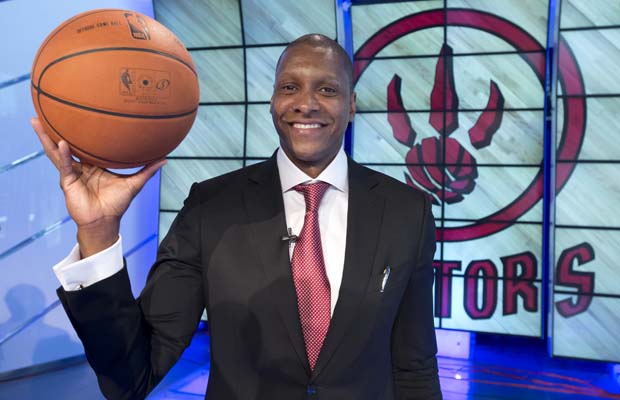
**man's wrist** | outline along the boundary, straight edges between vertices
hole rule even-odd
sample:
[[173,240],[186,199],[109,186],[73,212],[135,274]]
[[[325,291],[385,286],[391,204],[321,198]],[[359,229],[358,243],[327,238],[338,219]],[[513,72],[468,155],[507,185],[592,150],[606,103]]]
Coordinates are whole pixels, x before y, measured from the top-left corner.
[[85,258],[97,253],[110,247],[119,239],[120,220],[116,218],[105,218],[105,219],[88,225],[78,226],[77,235],[77,240],[79,245],[81,258]]

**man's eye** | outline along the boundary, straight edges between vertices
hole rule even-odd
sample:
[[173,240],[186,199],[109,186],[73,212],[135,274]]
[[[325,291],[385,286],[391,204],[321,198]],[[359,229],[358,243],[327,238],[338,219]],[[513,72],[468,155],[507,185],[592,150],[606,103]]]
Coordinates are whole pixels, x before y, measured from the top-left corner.
[[321,92],[328,95],[334,95],[338,92],[337,91],[335,88],[331,87],[321,87],[320,89],[320,93]]
[[293,85],[282,85],[281,88],[282,91],[287,92],[292,92],[296,90],[296,87]]

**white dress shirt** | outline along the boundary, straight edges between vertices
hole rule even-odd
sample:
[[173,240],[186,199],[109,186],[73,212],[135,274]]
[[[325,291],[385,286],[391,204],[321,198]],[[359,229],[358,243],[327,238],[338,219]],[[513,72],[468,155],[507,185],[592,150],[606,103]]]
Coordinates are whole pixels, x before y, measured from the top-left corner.
[[[292,188],[299,184],[321,181],[331,184],[325,193],[319,208],[319,221],[324,259],[331,292],[331,309],[332,315],[337,301],[343,273],[346,239],[349,185],[348,178],[348,165],[346,156],[342,148],[328,167],[314,180],[297,167],[279,148],[276,156],[283,196],[287,227],[291,229],[293,234],[299,234],[303,226],[305,213],[305,201],[303,195]],[[84,259],[80,259],[79,245],[76,244],[68,256],[53,267],[54,272],[65,290],[70,291],[86,287],[111,276],[121,270],[123,266],[122,241],[120,235],[118,240],[110,247]],[[292,257],[294,243],[290,248],[289,256]]]
[[[283,195],[286,221],[293,234],[299,235],[303,227],[305,214],[305,200],[303,194],[293,189],[296,185],[321,181],[331,184],[325,193],[319,207],[319,224],[324,261],[327,275],[330,284],[331,300],[331,310],[332,316],[337,301],[343,273],[346,239],[349,186],[348,177],[348,160],[342,148],[335,158],[317,178],[313,179],[307,175],[296,166],[292,162],[281,149],[277,151],[277,161]],[[290,245],[289,255],[292,256],[294,245]]]

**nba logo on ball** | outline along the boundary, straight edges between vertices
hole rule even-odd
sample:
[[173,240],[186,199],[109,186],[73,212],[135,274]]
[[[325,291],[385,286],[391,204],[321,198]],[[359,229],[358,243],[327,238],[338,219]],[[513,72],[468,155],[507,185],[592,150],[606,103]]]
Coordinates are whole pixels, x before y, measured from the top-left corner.
[[133,96],[133,98],[125,98],[124,103],[139,102],[164,102],[170,95],[171,87],[170,74],[166,71],[160,71],[141,69],[123,68],[119,74],[119,93],[123,96]]
[[122,10],[102,9],[80,14],[64,22],[51,33],[41,45],[33,63],[31,89],[35,109],[48,135],[57,143],[61,140],[67,141],[74,155],[84,162],[107,168],[129,168],[144,165],[164,157],[182,141],[191,127],[196,116],[199,99],[199,91],[196,69],[189,53],[175,35],[155,20],[134,12]]
[[134,39],[143,40],[149,40],[150,38],[147,25],[145,21],[139,14],[131,13],[124,13],[125,18],[126,18],[131,31],[131,33]]

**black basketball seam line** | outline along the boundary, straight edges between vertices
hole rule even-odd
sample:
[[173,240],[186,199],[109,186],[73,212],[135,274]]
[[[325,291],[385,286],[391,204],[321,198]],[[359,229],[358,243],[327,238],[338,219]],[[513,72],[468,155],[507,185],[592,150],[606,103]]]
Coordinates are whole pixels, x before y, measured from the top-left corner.
[[[131,114],[102,110],[74,103],[54,96],[36,87],[33,82],[32,85],[39,95],[43,95],[55,101],[65,105],[96,113],[129,118],[146,119],[171,119],[183,117],[191,114],[197,111],[198,107],[186,112],[178,114],[162,115],[153,115]],[[41,105],[39,101],[39,108],[42,110]]]
[[53,38],[62,31],[67,28],[70,23],[79,18],[95,14],[102,12],[115,11],[121,9],[97,9],[99,10],[94,10],[81,13],[70,18],[62,23],[62,28],[55,32],[50,36],[48,35],[44,41],[41,45],[33,63],[33,66],[36,65],[42,51]]
[[[88,16],[99,13],[113,11],[119,11],[126,12],[128,11],[136,13],[134,11],[122,9],[112,8],[93,10],[91,12],[87,12],[81,13],[70,18],[62,23],[62,28],[57,31],[51,36],[46,38],[42,44],[36,56],[34,61],[33,66],[36,65],[42,51],[47,45],[51,40],[54,37],[63,30],[68,27],[68,25],[78,19],[83,17]],[[178,60],[189,67],[192,71],[197,77],[197,74],[192,67],[187,64],[181,60]],[[170,55],[171,58],[175,58],[174,56]],[[163,53],[163,55],[167,55],[167,53]],[[189,52],[185,46],[184,48]],[[42,77],[43,73],[42,71],[41,75]],[[153,19],[157,22],[157,20]]]
[[[198,77],[197,73],[194,68],[183,60],[171,54],[151,49],[147,49],[134,47],[109,47],[105,48],[99,48],[86,50],[66,55],[54,60],[47,64],[40,74],[38,78],[37,86],[40,86],[42,78],[46,72],[51,66],[67,59],[86,54],[109,51],[134,51],[151,53],[160,55],[177,61],[184,65],[197,77]],[[33,76],[31,80],[35,79]]]
[[[151,159],[134,162],[130,162],[118,161],[100,157],[90,152],[85,150],[81,147],[71,143],[71,146],[88,155],[96,159],[104,161],[113,163],[130,165],[135,164],[143,164],[145,165],[154,161],[158,159],[158,158]],[[37,102],[40,110],[43,117],[47,123],[61,139],[69,143],[71,142],[63,136],[58,129],[56,129],[49,119],[48,119],[42,106],[41,107],[40,97],[42,93],[32,84],[33,88],[37,89]]]
[[[120,164],[143,164],[141,163],[147,164],[151,162],[157,159],[144,160],[144,161],[131,162],[117,161],[104,158],[100,157],[85,150],[81,147],[71,143],[70,146],[96,159],[108,162]],[[40,102],[39,98],[41,93],[37,90],[37,101],[39,104],[39,109],[41,112],[42,116],[50,127],[60,138],[68,143],[70,143],[54,126],[49,120],[45,114]]]

